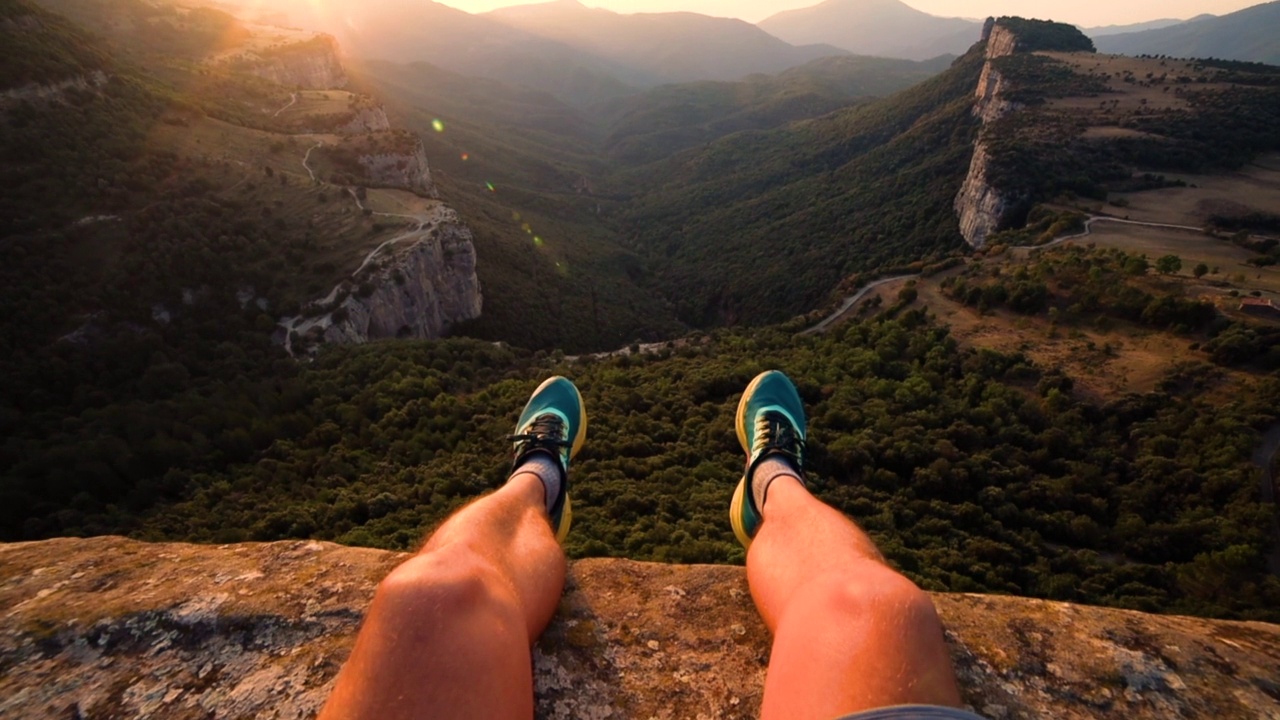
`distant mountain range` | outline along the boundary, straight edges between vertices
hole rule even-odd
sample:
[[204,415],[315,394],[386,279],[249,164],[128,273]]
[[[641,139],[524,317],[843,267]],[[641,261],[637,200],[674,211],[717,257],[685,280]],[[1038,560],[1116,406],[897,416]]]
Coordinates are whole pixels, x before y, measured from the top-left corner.
[[463,75],[485,77],[550,93],[579,105],[629,94],[643,88],[667,83],[709,80],[737,80],[755,73],[776,73],[822,57],[849,53],[834,46],[796,47],[747,22],[688,13],[622,14],[588,8],[573,0],[521,6],[475,15],[437,3],[411,0],[335,0],[321,5],[303,0],[281,0],[266,7],[246,5],[236,11],[254,14],[262,21],[324,31],[335,36],[349,56],[396,62],[426,62]]
[[798,47],[782,40],[747,22],[686,12],[621,14],[607,10],[588,8],[576,0],[558,0],[553,2],[504,8],[482,15],[502,24],[638,70],[661,82],[684,82],[700,80],[736,80],[753,73],[774,73],[826,56],[849,54],[844,50],[830,45],[814,44]]
[[1214,58],[1280,64],[1280,1],[1274,1],[1222,16],[1201,16],[1180,24],[1158,29],[1104,36],[1094,35],[1095,43],[1100,52],[1131,55],[1148,54],[1181,57]]
[[[775,74],[824,57],[855,55],[917,60],[964,54],[981,36],[980,20],[939,17],[911,8],[899,0],[828,0],[808,8],[779,13],[755,25],[738,20],[688,13],[621,14],[565,0],[511,7],[474,15],[429,0],[331,0],[322,4],[304,0],[277,0],[268,6],[246,0],[224,0],[220,3],[267,22],[330,32],[350,56],[395,62],[425,62],[462,75],[488,78],[551,94],[580,107],[630,95],[657,85],[702,81],[736,81],[758,73]],[[1280,1],[1221,17],[1207,16],[1184,22],[1169,19],[1088,29],[1101,51],[1128,54],[1145,53],[1280,62]]]
[[1096,40],[1097,38],[1127,33],[1133,33],[1166,28],[1186,22],[1178,19],[1166,18],[1139,23],[1123,25],[1112,25],[1088,28],[1081,27],[1082,32],[1091,38]]
[[856,54],[922,60],[945,54],[962,54],[980,38],[982,23],[967,19],[937,17],[912,8],[897,0],[828,0],[812,7],[782,12],[761,21],[758,27],[790,43],[801,45],[823,43],[832,45]]

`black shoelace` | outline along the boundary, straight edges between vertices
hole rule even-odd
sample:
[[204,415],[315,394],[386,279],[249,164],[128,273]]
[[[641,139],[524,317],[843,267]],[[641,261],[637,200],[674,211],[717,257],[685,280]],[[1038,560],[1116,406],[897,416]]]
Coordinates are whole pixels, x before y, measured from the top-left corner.
[[562,448],[570,447],[571,443],[564,438],[564,423],[558,416],[551,414],[544,414],[534,419],[525,433],[508,436],[508,441],[525,444],[523,451],[535,449],[547,449],[557,452]]

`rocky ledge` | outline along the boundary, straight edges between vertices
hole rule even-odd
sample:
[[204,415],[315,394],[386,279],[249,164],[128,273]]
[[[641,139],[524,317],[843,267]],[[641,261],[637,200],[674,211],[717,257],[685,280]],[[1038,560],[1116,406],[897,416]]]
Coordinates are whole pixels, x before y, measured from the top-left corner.
[[[312,542],[206,546],[144,543],[112,537],[0,545],[0,718],[306,718],[318,711],[347,655],[376,584],[405,555]],[[968,704],[995,720],[1022,718],[1213,718],[1279,718],[1280,703],[1280,626],[1161,616],[1006,597],[935,595]],[[587,560],[574,563],[558,617],[535,652],[538,718],[752,718],[758,710],[770,638],[753,609],[741,567],[655,565],[618,560]]]

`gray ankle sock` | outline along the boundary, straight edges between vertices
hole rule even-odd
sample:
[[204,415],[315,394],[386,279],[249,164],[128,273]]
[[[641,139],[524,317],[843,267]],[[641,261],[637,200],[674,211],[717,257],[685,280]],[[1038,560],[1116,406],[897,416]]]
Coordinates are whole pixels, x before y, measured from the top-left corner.
[[522,473],[532,473],[538,476],[544,485],[545,495],[545,504],[549,514],[560,491],[561,483],[559,468],[555,460],[543,453],[539,452],[531,455],[512,473],[512,477]]
[[769,486],[775,479],[787,477],[803,484],[799,472],[788,459],[780,455],[775,455],[765,459],[754,471],[752,479],[752,495],[760,512],[763,513]]

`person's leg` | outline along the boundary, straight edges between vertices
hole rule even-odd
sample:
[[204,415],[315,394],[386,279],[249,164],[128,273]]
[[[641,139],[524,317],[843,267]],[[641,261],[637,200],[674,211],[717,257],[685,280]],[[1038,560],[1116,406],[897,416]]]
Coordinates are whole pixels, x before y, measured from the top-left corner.
[[567,490],[567,464],[585,439],[586,420],[576,388],[564,378],[553,378],[538,388],[517,425],[516,456],[512,476],[502,488],[459,511],[431,535],[421,552],[392,571],[379,586],[355,646],[319,718],[323,720],[418,718],[532,718],[534,707],[530,648],[555,614],[564,583],[567,564],[559,544],[570,523]]
[[907,579],[889,568],[869,537],[842,514],[813,497],[800,481],[804,434],[803,408],[791,382],[778,372],[754,381],[739,408],[739,435],[749,455],[749,466],[732,506],[735,530],[748,549],[747,566],[750,589],[763,619],[774,636],[761,717],[828,720],[858,711],[903,704],[962,705],[941,626],[930,598]]

